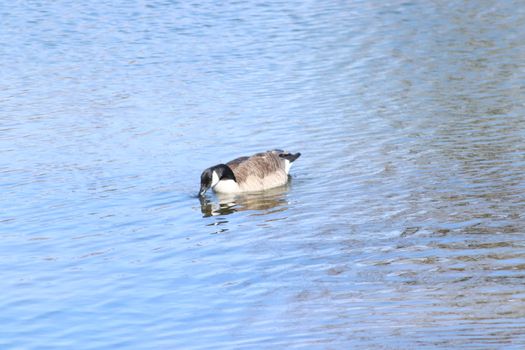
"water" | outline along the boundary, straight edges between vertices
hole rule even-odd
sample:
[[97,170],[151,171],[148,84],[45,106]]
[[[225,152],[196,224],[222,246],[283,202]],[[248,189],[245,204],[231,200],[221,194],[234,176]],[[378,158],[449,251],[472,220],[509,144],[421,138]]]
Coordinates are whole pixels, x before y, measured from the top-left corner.
[[[525,345],[525,216],[525,41],[525,9],[518,1],[391,2],[274,2],[270,3],[216,2],[32,2],[2,6],[0,37],[0,264],[2,275],[0,282],[0,348],[5,349],[243,349],[266,348],[341,349],[346,348],[395,349],[522,349]],[[201,202],[196,196],[202,169],[241,156],[277,147],[301,153],[289,185],[269,192],[225,199],[210,194]]]

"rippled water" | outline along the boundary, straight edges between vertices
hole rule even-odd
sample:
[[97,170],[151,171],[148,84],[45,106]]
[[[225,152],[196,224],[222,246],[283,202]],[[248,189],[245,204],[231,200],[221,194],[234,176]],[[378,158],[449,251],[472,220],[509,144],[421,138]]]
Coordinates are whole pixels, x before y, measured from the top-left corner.
[[[525,345],[525,40],[525,9],[519,1],[489,1],[417,2],[397,1],[228,3],[202,2],[16,2],[0,9],[0,264],[3,274],[0,284],[0,348],[5,349],[216,349],[220,348],[397,349],[419,348],[522,349]],[[277,147],[303,153],[294,167],[290,185],[269,192],[224,199],[211,194],[201,202],[196,196],[202,169],[239,156]]]

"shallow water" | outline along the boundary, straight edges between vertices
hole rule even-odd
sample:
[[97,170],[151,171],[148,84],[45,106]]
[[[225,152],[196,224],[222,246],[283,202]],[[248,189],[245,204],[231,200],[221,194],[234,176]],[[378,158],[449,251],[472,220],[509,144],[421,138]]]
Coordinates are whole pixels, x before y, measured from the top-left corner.
[[[0,347],[7,349],[147,349],[288,348],[333,349],[351,348],[402,349],[415,348],[522,349],[525,345],[525,155],[525,9],[518,1],[391,2],[275,2],[266,4],[189,2],[115,3],[108,1],[80,3],[12,3],[1,9],[0,51],[0,263],[4,275],[0,282]],[[264,193],[224,199],[211,194],[201,201],[197,198],[200,171],[209,166],[273,147],[303,153],[293,168],[290,185]]]

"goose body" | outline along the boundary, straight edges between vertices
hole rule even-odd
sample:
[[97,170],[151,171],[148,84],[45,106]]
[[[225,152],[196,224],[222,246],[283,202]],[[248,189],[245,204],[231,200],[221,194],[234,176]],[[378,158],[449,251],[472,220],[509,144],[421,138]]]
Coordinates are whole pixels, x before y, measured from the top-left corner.
[[261,191],[287,184],[289,171],[292,164],[300,155],[300,153],[293,154],[280,150],[273,150],[265,152],[258,153],[248,157],[239,157],[225,164],[221,164],[205,169],[201,176],[201,184],[200,195],[203,195],[207,189],[212,188],[215,192],[224,193],[233,193]]

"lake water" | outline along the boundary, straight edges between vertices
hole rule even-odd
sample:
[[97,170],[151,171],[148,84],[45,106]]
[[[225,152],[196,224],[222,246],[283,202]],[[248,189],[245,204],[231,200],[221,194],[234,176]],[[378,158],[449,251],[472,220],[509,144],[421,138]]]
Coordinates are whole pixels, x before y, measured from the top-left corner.
[[[5,349],[462,349],[524,349],[525,341],[525,8],[520,1],[373,1],[180,2],[15,2],[0,8],[0,295],[0,348]],[[202,202],[196,197],[203,168],[273,147],[301,153],[288,186],[264,193],[224,199],[210,193]]]

